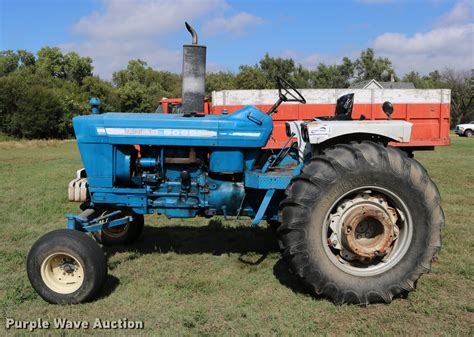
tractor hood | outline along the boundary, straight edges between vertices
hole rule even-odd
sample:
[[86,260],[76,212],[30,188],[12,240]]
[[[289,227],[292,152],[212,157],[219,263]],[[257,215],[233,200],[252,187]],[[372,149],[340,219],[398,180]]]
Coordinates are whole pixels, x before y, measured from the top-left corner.
[[229,115],[214,115],[188,116],[181,114],[135,113],[108,113],[74,117],[73,124],[78,143],[126,144],[149,145],[182,146],[246,147],[259,148],[265,146],[272,131],[273,125],[271,117],[252,106],[247,106]]

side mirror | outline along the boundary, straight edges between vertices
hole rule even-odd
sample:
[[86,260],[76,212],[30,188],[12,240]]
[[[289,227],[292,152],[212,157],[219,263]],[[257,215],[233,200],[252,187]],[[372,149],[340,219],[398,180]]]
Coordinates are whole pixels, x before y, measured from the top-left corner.
[[392,113],[393,115],[393,109],[394,111],[393,104],[391,102],[387,101],[383,103],[382,108],[382,109],[384,112],[388,117],[390,120]]

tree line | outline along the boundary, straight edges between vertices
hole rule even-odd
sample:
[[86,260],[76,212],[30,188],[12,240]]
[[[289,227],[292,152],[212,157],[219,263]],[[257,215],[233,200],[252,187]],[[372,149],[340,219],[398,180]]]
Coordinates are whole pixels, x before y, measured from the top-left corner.
[[[105,111],[154,112],[162,97],[181,97],[181,75],[173,72],[155,70],[139,59],[129,61],[126,68],[113,73],[111,82],[104,80],[93,74],[93,60],[89,57],[83,57],[74,52],[64,53],[58,48],[43,47],[35,54],[24,50],[8,50],[0,52],[0,133],[19,138],[67,138],[73,136],[72,117],[89,113],[90,109],[88,102],[90,97],[99,97],[102,102],[101,109]],[[435,70],[424,77],[414,71],[408,73],[401,78],[397,76],[389,59],[376,56],[371,48],[361,51],[360,56],[354,60],[344,57],[340,63],[329,65],[322,63],[313,68],[304,67],[290,58],[271,57],[267,54],[256,65],[241,65],[237,72],[224,71],[208,73],[206,79],[206,93],[210,98],[211,91],[235,89],[264,89],[275,88],[274,77],[278,75],[293,82],[298,88],[347,88],[351,83],[366,80],[389,81],[392,76],[397,80],[413,82],[417,88],[423,89],[434,88],[448,88],[452,90],[451,118],[454,124],[466,121],[474,117],[473,106],[473,77],[471,72],[446,69],[442,71]]]

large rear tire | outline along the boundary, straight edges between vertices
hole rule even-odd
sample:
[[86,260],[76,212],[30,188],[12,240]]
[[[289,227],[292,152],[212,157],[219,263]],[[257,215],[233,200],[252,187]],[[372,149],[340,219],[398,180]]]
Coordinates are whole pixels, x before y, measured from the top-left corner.
[[95,297],[105,280],[107,273],[107,266],[105,257],[101,249],[93,239],[84,233],[75,230],[59,229],[48,233],[41,237],[32,247],[27,258],[27,273],[31,284],[40,296],[49,303],[60,304],[71,304],[87,302]]
[[287,197],[281,204],[282,225],[277,229],[283,245],[283,256],[287,258],[292,269],[315,294],[326,297],[338,303],[354,303],[364,305],[377,302],[391,302],[392,298],[404,295],[415,288],[418,277],[431,270],[431,261],[441,245],[440,231],[444,223],[444,215],[440,205],[439,191],[423,167],[416,160],[411,159],[400,150],[368,142],[337,145],[325,151],[323,155],[315,157],[303,167],[301,174],[293,179],[286,192]]

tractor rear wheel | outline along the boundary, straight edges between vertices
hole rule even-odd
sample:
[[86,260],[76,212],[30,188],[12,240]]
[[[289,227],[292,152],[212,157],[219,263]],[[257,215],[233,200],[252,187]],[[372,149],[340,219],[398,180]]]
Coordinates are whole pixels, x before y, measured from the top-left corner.
[[352,303],[364,305],[377,302],[391,302],[392,298],[402,296],[413,290],[419,277],[431,269],[431,261],[441,245],[440,231],[444,223],[444,215],[440,205],[440,196],[437,188],[421,165],[398,149],[367,141],[361,143],[341,144],[326,150],[323,155],[315,157],[303,167],[301,174],[293,179],[281,204],[282,225],[277,230],[283,245],[283,256],[287,258],[292,269],[315,294],[326,297],[338,303]]
[[100,247],[90,236],[76,230],[60,229],[48,233],[41,237],[32,247],[27,258],[27,272],[30,282],[39,295],[49,303],[60,304],[73,304],[86,302],[93,299],[101,287],[107,275],[107,266],[105,257]]
[[[143,231],[144,225],[144,219],[143,215],[134,213],[130,211],[131,212],[124,213],[130,215],[133,219],[130,223],[123,225],[107,228],[98,231],[92,233],[96,241],[106,246],[120,245],[129,244],[135,242],[139,238]],[[120,215],[121,218],[124,215]]]

